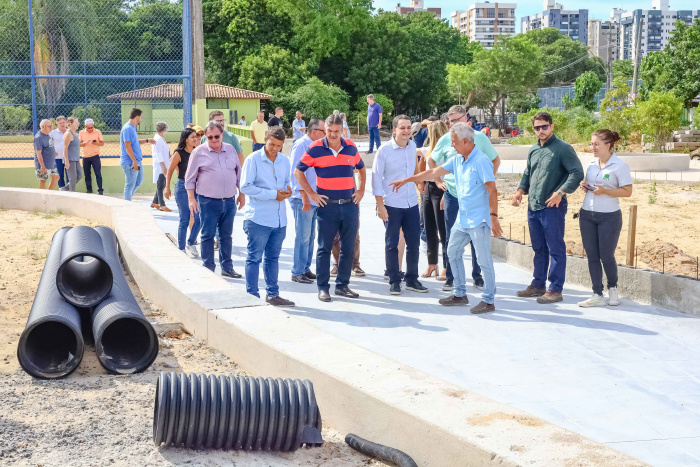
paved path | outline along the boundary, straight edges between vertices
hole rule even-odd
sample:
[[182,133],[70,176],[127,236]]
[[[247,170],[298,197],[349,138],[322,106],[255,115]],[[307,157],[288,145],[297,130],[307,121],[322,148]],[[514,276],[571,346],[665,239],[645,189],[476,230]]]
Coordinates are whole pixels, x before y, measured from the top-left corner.
[[[497,312],[478,316],[469,314],[467,308],[439,307],[436,300],[447,295],[434,278],[422,281],[430,289],[428,295],[405,291],[399,296],[388,295],[389,284],[383,280],[384,260],[383,226],[375,216],[373,198],[366,196],[361,209],[361,264],[368,276],[351,280],[351,287],[362,295],[356,300],[336,298],[328,305],[317,301],[315,286],[290,282],[294,236],[292,211],[281,257],[280,278],[281,295],[298,304],[287,312],[337,336],[465,388],[520,409],[659,466],[700,466],[700,318],[623,300],[620,307],[578,309],[576,302],[589,296],[589,291],[568,285],[564,302],[547,307],[513,295],[531,281],[530,273],[497,261]],[[238,212],[234,225],[234,268],[242,273],[247,240],[242,230],[243,216]],[[168,203],[174,213],[154,213],[160,228],[176,236],[177,217],[175,202]],[[468,295],[472,305],[479,301],[479,292],[469,284]],[[426,255],[421,255],[420,273],[426,267]]]

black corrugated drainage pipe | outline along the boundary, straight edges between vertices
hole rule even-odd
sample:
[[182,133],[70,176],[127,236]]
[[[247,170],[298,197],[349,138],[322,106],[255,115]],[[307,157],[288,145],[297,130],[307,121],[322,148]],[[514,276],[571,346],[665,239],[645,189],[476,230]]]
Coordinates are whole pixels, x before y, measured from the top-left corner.
[[351,433],[346,436],[345,441],[352,448],[369,456],[374,457],[385,462],[389,462],[401,467],[418,467],[413,459],[405,453],[397,449],[369,441]]
[[62,243],[66,232],[70,231],[69,226],[59,230],[54,234],[27,323],[19,341],[17,354],[20,365],[28,373],[37,378],[48,379],[65,377],[75,370],[81,362],[84,350],[84,343],[81,331],[81,322],[78,310],[65,301],[57,290],[55,276],[60,264]]
[[104,256],[110,267],[113,279],[111,291],[107,298],[94,308],[92,319],[92,326],[96,352],[99,362],[107,371],[117,374],[130,374],[143,371],[149,367],[158,355],[158,339],[154,329],[144,316],[124,276],[118,254],[116,237],[113,231],[107,227],[100,226],[95,228],[101,238],[104,249]]
[[320,446],[323,442],[321,435],[322,423],[312,384],[309,380],[301,380],[205,375],[161,372],[157,384],[154,412],[153,435],[156,446],[160,445],[201,449],[205,448],[255,450],[294,451],[303,446]]
[[100,236],[93,228],[85,226],[78,226],[69,230],[64,236],[61,252],[61,264],[56,273],[55,282],[60,293],[68,302],[77,307],[91,307],[95,306],[107,297],[111,290],[113,282],[112,272],[106,260],[102,243]]

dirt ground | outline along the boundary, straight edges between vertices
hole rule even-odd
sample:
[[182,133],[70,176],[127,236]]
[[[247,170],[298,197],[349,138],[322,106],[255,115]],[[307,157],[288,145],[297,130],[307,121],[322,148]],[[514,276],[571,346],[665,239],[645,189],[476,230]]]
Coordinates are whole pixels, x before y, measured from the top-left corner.
[[[319,448],[298,450],[294,453],[200,451],[156,448],[152,440],[152,418],[157,376],[162,371],[226,374],[243,374],[236,364],[222,354],[212,350],[195,337],[177,332],[161,341],[160,354],[152,367],[142,374],[125,376],[108,375],[98,363],[93,346],[87,346],[81,366],[67,379],[50,381],[35,380],[21,370],[16,357],[17,342],[26,322],[53,233],[62,226],[94,225],[87,221],[57,213],[50,214],[5,210],[0,210],[0,236],[8,241],[0,243],[0,408],[0,465],[65,466],[121,465],[138,466],[196,465],[217,466],[380,466],[387,465],[351,450],[343,441],[344,435],[324,426],[325,445]],[[158,323],[172,323],[172,319],[142,296],[135,284],[129,283],[146,316]]]
[[[656,182],[656,203],[650,204],[649,200],[652,193],[653,181],[635,180],[632,197],[621,199],[621,208],[623,215],[623,226],[616,252],[617,263],[624,263],[627,249],[629,211],[630,205],[637,205],[637,225],[636,234],[637,266],[696,277],[698,265],[697,258],[700,254],[700,184],[692,184],[677,182]],[[529,230],[527,226],[527,200],[525,195],[521,207],[513,207],[509,201],[519,186],[520,175],[499,175],[497,181],[499,196],[499,211],[501,225],[504,231],[504,236],[530,243]],[[565,238],[568,252],[583,256],[585,253],[582,245],[578,220],[573,218],[573,214],[581,208],[584,196],[582,190],[577,190],[569,199]]]

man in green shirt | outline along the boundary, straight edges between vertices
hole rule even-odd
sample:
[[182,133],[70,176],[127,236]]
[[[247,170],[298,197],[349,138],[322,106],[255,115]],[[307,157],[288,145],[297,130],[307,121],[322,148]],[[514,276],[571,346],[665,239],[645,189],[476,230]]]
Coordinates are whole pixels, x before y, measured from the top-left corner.
[[[243,153],[242,147],[236,135],[226,130],[226,120],[223,112],[219,110],[210,111],[209,117],[209,121],[214,121],[220,125],[224,129],[222,137],[223,142],[232,145],[237,153],[241,168],[243,165],[245,157]],[[206,136],[203,136],[200,144],[204,144],[207,140]]]
[[[450,232],[456,221],[459,213],[459,204],[454,175],[449,173],[443,180],[438,179],[434,180],[438,187],[445,192],[441,201],[441,209],[444,209],[444,215],[446,231],[446,244],[443,250],[443,259],[446,271],[446,281],[441,290],[446,291],[452,291],[454,278],[450,264],[446,254],[450,236]],[[450,132],[442,136],[430,154],[428,161],[428,170],[444,164],[457,155],[457,151],[452,147]],[[493,164],[493,171],[495,176],[500,164],[500,158],[487,136],[479,132],[475,132],[474,142],[477,149],[486,154]],[[447,124],[448,128],[459,122],[467,123],[467,109],[461,105],[454,105],[447,112]],[[476,259],[476,253],[473,245],[471,245],[472,269],[473,286],[482,291],[484,283],[480,268]]]
[[[567,210],[567,195],[575,191],[584,177],[582,165],[573,147],[559,139],[553,134],[554,128],[552,117],[547,112],[539,112],[532,119],[534,131],[539,140],[529,151],[526,167],[519,187],[512,199],[512,205],[520,206],[523,194],[528,194],[528,223],[534,256],[534,278],[530,285],[524,290],[517,292],[518,297],[537,297],[539,303],[547,304],[561,301],[566,269],[566,246],[564,241],[565,217]],[[546,288],[547,278],[550,282],[549,289]]]

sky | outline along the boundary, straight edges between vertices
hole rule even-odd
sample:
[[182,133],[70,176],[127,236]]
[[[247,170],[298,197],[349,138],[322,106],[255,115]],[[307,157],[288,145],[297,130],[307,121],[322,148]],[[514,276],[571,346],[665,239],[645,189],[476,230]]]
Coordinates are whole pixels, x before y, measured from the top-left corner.
[[[633,1],[629,0],[624,1],[589,0],[585,1],[557,0],[567,9],[587,8],[589,12],[589,19],[599,19],[604,20],[609,18],[612,7],[622,8],[628,11],[636,9],[651,9],[653,0]],[[469,5],[476,2],[472,0],[424,0],[424,7],[438,7],[442,9],[442,17],[449,20],[451,11],[468,9]],[[518,5],[516,11],[517,25],[516,29],[519,33],[521,27],[520,18],[542,12],[543,4],[542,0],[529,0],[525,1],[509,0]],[[669,0],[671,10],[700,9],[698,0]],[[409,6],[410,0],[374,0],[374,8],[393,11],[399,1],[404,6]],[[491,0],[491,4],[496,2]]]

